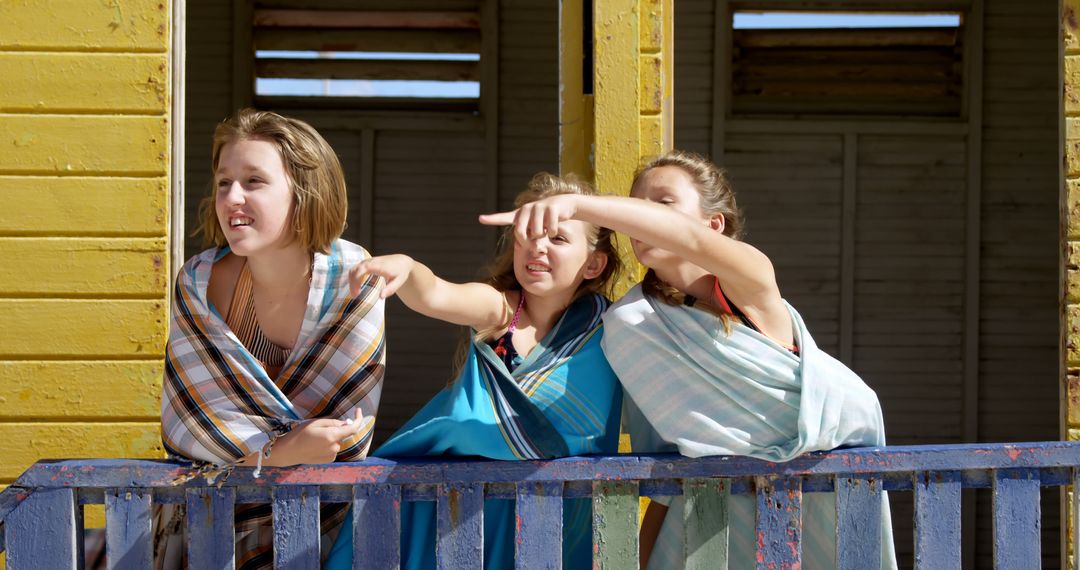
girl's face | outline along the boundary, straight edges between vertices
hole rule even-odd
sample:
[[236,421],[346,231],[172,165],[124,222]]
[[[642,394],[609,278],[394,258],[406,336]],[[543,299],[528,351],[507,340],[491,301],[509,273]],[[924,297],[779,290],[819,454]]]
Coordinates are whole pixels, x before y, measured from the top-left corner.
[[[690,175],[681,168],[674,166],[661,166],[650,170],[643,174],[631,190],[631,197],[642,199],[664,205],[696,219],[700,219],[705,224],[710,224],[710,218],[703,213],[701,207],[701,198]],[[657,248],[635,239],[631,239],[631,244],[637,258],[644,265],[653,269],[683,261],[669,251]]]
[[245,256],[283,248],[293,242],[295,232],[292,223],[293,196],[280,154],[276,146],[267,140],[237,140],[222,147],[215,179],[215,208],[219,223],[233,252],[238,255]]
[[550,238],[546,235],[522,243],[514,242],[514,269],[517,280],[524,290],[533,295],[540,296],[556,295],[566,292],[574,293],[583,280],[598,277],[608,261],[605,254],[594,251],[589,242],[592,226],[582,221],[571,220],[560,223],[558,234]]

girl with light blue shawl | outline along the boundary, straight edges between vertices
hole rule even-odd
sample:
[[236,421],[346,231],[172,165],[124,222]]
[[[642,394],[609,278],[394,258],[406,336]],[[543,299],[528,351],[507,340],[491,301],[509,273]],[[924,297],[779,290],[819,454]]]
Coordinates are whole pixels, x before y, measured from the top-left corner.
[[[676,151],[650,161],[636,176],[629,197],[557,196],[481,220],[491,224],[513,224],[517,239],[527,239],[564,220],[581,220],[628,234],[637,257],[650,270],[644,280],[613,306],[604,319],[606,328],[603,347],[627,394],[625,423],[635,452],[677,451],[687,456],[744,455],[781,463],[807,452],[847,446],[879,446],[885,444],[882,413],[875,393],[847,367],[818,349],[799,314],[782,299],[771,262],[762,252],[739,239],[741,221],[731,188],[720,168],[696,155]],[[655,569],[679,568],[685,563],[683,502],[677,497],[668,508],[653,501],[645,516],[641,539],[643,565]],[[803,503],[803,569],[836,568],[834,494],[809,493]],[[737,495],[731,502],[729,568],[751,568],[755,565],[754,508],[751,498]],[[887,498],[883,507],[881,568],[896,568]]]
[[[504,460],[542,459],[583,454],[617,453],[622,390],[601,349],[603,314],[609,303],[602,293],[608,292],[619,265],[610,231],[573,219],[552,226],[549,232],[505,246],[486,283],[453,284],[436,277],[427,267],[403,255],[376,257],[353,269],[358,282],[370,274],[386,279],[385,296],[396,293],[412,310],[447,321],[470,326],[474,332],[459,374],[374,454],[380,457],[468,456]],[[402,503],[402,568],[435,568],[435,504],[431,502]],[[484,555],[486,568],[514,567],[514,501],[487,500],[484,511]],[[590,501],[567,500],[564,509],[564,567],[588,567],[591,559]],[[594,195],[590,187],[581,182],[541,173],[534,177],[517,200],[517,206],[553,195]],[[351,568],[351,529],[347,526],[339,535],[327,568]]]

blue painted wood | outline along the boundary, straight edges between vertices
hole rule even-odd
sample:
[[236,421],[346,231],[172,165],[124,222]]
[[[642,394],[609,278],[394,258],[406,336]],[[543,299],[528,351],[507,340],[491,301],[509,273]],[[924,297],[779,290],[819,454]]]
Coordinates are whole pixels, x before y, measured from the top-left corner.
[[530,482],[517,484],[516,496],[515,567],[519,569],[546,569],[557,570],[562,568],[563,484],[553,482]]
[[235,568],[235,539],[234,522],[235,490],[226,486],[220,489],[203,487],[188,489],[186,493],[186,519],[187,543],[186,547],[189,567],[209,570],[230,569]]
[[[1022,467],[1035,468],[1069,468],[1080,464],[1080,442],[1039,442],[1007,444],[975,444],[849,449],[824,453],[811,453],[781,465],[745,457],[724,457],[688,458],[674,455],[590,457],[575,457],[544,461],[489,462],[476,460],[426,462],[418,460],[393,461],[373,458],[361,462],[287,468],[265,468],[261,479],[255,481],[249,468],[237,469],[225,483],[226,487],[267,485],[351,485],[359,483],[418,484],[542,481],[643,480],[661,476],[674,479],[701,477],[744,477],[782,475],[795,476],[870,473],[910,473],[916,471],[1001,469]],[[27,487],[89,486],[96,487],[168,487],[176,477],[187,474],[188,470],[178,464],[139,460],[41,461],[19,477],[16,484]],[[181,484],[190,487],[206,486],[200,479]]]
[[353,488],[353,567],[357,570],[395,568],[400,567],[400,521],[401,487],[389,485],[358,485]]
[[837,565],[839,570],[861,570],[880,566],[881,551],[882,494],[880,485],[873,474],[861,474],[856,476],[836,478],[837,536]]
[[79,566],[74,494],[71,489],[37,489],[5,518],[6,565],[9,570],[37,569],[74,569]]
[[273,488],[274,567],[278,570],[318,570],[320,565],[321,532],[320,523],[320,492],[318,486],[284,486]]
[[437,567],[441,570],[448,570],[462,568],[481,568],[483,564],[483,503],[484,497],[483,484],[452,484],[440,486],[437,503],[437,530],[436,549]]
[[934,570],[947,568],[960,569],[962,563],[961,504],[961,473],[957,471],[933,471],[917,473],[913,475],[915,508],[914,522],[915,528],[915,570]]
[[686,530],[684,544],[685,569],[690,570],[727,570],[729,559],[729,488],[728,481],[723,479],[685,479],[683,485],[684,507],[683,525]]
[[[0,491],[0,521],[3,521],[9,513],[15,509],[19,504],[29,496],[30,490],[19,487],[10,486]],[[56,487],[59,485],[51,485],[48,487]]]
[[994,552],[995,568],[999,570],[1037,568],[1041,566],[1039,481],[1037,471],[1029,469],[1008,469],[996,471],[993,495],[994,517]]
[[151,493],[149,489],[108,489],[104,494],[106,521],[106,560],[108,569],[148,569],[152,567],[153,557],[151,502]]
[[757,569],[762,570],[797,570],[801,564],[802,547],[801,542],[801,507],[802,499],[801,480],[797,478],[772,478],[760,477],[755,480],[757,488],[756,500],[757,512],[756,519],[757,557]]

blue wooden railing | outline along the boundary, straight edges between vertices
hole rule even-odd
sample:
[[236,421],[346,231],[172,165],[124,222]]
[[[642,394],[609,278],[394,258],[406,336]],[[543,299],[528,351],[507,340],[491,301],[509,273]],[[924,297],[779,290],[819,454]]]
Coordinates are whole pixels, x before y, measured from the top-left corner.
[[[876,566],[880,549],[881,491],[914,491],[916,569],[961,568],[961,488],[992,488],[995,568],[1039,568],[1040,487],[1074,485],[1080,476],[1080,443],[1036,443],[865,448],[812,454],[781,464],[736,457],[685,458],[678,456],[577,457],[547,461],[453,461],[397,462],[374,459],[356,463],[265,469],[257,480],[250,469],[239,469],[222,483],[198,479],[175,483],[187,471],[181,464],[134,460],[71,460],[38,462],[0,495],[0,552],[6,548],[8,568],[76,568],[81,551],[81,505],[105,503],[107,554],[111,568],[150,568],[152,503],[186,503],[189,565],[193,568],[231,568],[233,564],[233,508],[236,503],[273,503],[276,568],[318,568],[319,502],[352,503],[355,519],[353,540],[356,568],[396,568],[399,558],[398,525],[400,501],[437,501],[437,553],[440,568],[480,568],[483,550],[482,504],[485,497],[517,499],[516,559],[518,568],[560,568],[562,497],[593,497],[593,554],[598,568],[637,568],[638,496],[684,496],[697,515],[687,529],[687,568],[718,568],[727,555],[727,500],[731,494],[756,493],[759,568],[798,568],[801,550],[801,506],[803,493],[836,491],[839,568],[864,570]],[[1079,512],[1075,494],[1070,512]]]

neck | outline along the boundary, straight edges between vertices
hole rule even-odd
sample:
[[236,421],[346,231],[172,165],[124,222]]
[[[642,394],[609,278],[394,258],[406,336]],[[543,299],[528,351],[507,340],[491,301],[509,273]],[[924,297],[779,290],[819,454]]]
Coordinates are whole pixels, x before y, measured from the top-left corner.
[[669,267],[653,269],[660,280],[674,287],[683,293],[702,299],[708,298],[712,294],[713,276],[705,270],[693,264],[684,261]]
[[251,273],[254,287],[265,294],[286,293],[297,287],[298,283],[307,283],[311,274],[312,255],[298,246],[293,245],[264,254],[256,256],[248,256],[247,262]]
[[575,292],[571,291],[564,294],[543,297],[530,294],[522,290],[525,301],[524,311],[528,316],[530,322],[537,332],[539,338],[552,329],[571,302]]

